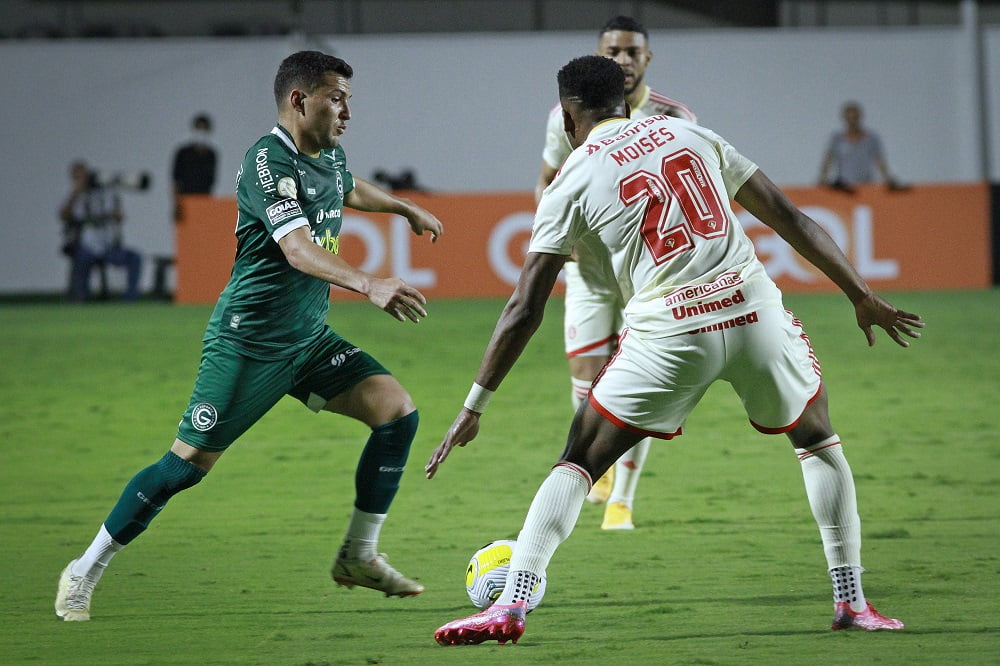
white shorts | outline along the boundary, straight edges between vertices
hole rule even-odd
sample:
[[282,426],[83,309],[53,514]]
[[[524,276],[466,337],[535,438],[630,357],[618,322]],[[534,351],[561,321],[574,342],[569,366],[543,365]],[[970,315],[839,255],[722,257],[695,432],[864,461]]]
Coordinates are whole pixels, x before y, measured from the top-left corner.
[[566,289],[564,323],[564,339],[567,358],[578,356],[610,356],[616,347],[619,334],[623,324],[621,302],[616,294],[592,289],[580,275],[578,262],[570,261],[565,264]]
[[782,433],[794,428],[808,404],[818,395],[821,384],[821,369],[800,323],[790,312],[774,304],[706,331],[682,334],[654,340],[642,340],[625,330],[617,352],[596,380],[590,398],[591,405],[606,418],[620,427],[647,436],[669,439],[680,434],[686,418],[713,382],[718,379],[729,382],[739,396],[752,425],[763,433]]

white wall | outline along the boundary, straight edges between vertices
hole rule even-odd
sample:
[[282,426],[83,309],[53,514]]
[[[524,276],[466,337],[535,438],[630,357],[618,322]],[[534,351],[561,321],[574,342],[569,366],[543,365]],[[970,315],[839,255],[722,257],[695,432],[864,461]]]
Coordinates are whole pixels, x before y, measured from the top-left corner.
[[[190,116],[203,109],[214,116],[221,158],[218,194],[230,194],[243,151],[275,122],[271,84],[278,61],[294,49],[319,47],[346,58],[355,68],[353,115],[344,143],[353,171],[369,179],[374,169],[413,167],[424,186],[441,191],[530,190],[538,171],[545,115],[556,102],[555,71],[569,59],[594,50],[594,35],[587,33],[353,36],[303,43],[285,39],[26,42],[0,43],[4,95],[0,108],[5,156],[0,171],[0,293],[61,290],[66,282],[66,262],[58,253],[58,207],[68,191],[67,163],[81,156],[103,170],[151,170],[155,187],[143,194],[125,194],[127,242],[149,254],[172,254],[168,180],[171,151],[187,132]],[[722,133],[782,185],[815,183],[824,142],[839,123],[839,105],[849,97],[863,102],[868,123],[883,135],[891,165],[902,179],[913,182],[978,180],[979,148],[970,129],[977,121],[968,49],[957,27],[842,31],[723,30],[652,32],[650,40],[655,56],[646,78],[652,86],[687,103],[705,124]],[[995,114],[1000,107],[1000,29],[990,29],[986,41],[989,103]],[[1000,123],[991,122],[992,180],[1000,180]]]

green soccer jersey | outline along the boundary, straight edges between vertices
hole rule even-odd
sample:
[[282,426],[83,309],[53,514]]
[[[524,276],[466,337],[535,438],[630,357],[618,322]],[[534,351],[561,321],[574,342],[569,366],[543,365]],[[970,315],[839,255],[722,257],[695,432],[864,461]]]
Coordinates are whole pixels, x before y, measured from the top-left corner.
[[300,153],[287,131],[279,125],[250,148],[243,161],[237,180],[237,252],[231,276],[216,305],[205,335],[206,340],[216,337],[228,338],[248,354],[263,358],[290,356],[313,340],[324,329],[329,306],[329,283],[310,276],[290,266],[278,244],[277,240],[300,226],[308,227],[315,243],[333,253],[338,254],[344,196],[354,188],[354,180],[346,165],[346,157],[342,147],[322,151],[316,159]]

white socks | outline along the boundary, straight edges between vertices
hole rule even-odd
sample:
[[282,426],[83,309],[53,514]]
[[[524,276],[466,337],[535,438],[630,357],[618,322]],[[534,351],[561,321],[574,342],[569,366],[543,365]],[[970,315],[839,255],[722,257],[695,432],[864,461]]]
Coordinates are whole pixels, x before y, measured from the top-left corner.
[[613,487],[607,503],[623,502],[632,510],[637,485],[651,442],[651,438],[645,438],[620,457],[615,465],[615,473]]
[[538,577],[543,575],[550,560],[556,549],[572,532],[591,482],[589,476],[583,469],[568,463],[561,463],[554,467],[535,495],[517,539],[517,543],[512,556],[506,586],[496,604],[513,604],[519,588],[517,583],[520,577],[521,589],[526,585],[534,586],[534,580],[528,574]]
[[854,567],[846,566],[829,570],[833,586],[833,592],[834,602],[847,602],[853,611],[862,612],[867,606],[861,583],[861,575],[864,569],[859,566]]
[[858,611],[865,609],[865,600],[861,585],[861,533],[853,475],[836,434],[806,449],[795,449],[800,461],[807,494],[811,509],[820,531],[829,570],[833,580],[835,601],[849,601],[853,610]]
[[372,560],[377,556],[377,546],[382,525],[386,518],[387,514],[377,514],[364,512],[355,507],[344,538],[344,545],[346,549],[346,557],[353,559],[359,559],[365,562]]
[[82,576],[87,576],[96,580],[103,574],[104,570],[115,554],[122,550],[125,546],[114,541],[103,524],[91,544],[81,557],[75,561],[71,574]]

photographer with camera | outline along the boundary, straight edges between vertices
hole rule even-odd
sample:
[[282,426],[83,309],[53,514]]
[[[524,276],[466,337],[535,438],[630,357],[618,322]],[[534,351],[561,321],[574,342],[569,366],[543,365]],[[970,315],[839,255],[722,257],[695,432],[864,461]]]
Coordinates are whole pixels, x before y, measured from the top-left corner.
[[[103,269],[109,265],[126,269],[127,283],[124,299],[131,301],[138,299],[142,259],[141,254],[122,245],[122,227],[123,215],[119,197],[115,189],[121,184],[114,179],[105,184],[81,159],[70,164],[71,191],[60,210],[60,217],[64,224],[64,238],[62,252],[71,259],[70,297],[74,302],[91,300],[90,285],[92,269],[96,267]],[[102,290],[106,287],[102,280]]]

